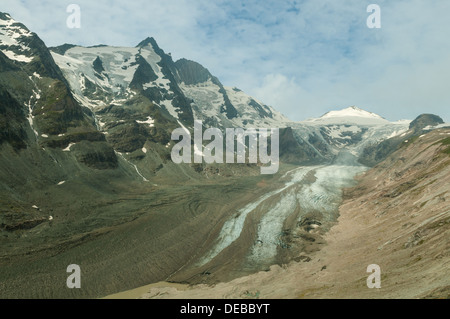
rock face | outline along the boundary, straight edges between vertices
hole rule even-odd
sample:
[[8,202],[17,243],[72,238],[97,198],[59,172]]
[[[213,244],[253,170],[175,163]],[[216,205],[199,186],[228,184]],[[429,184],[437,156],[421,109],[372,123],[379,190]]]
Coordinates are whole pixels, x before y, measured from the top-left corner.
[[[175,62],[175,66],[177,67],[178,73],[178,80],[186,85],[195,85],[200,84],[206,82],[213,77],[209,71],[201,65],[199,63],[185,59],[181,59]],[[213,80],[217,83],[217,79]]]
[[439,124],[443,124],[444,122],[441,117],[431,114],[423,114],[421,115],[420,115],[414,120],[410,123],[409,129],[415,131],[413,132],[417,133],[424,129],[425,127],[430,126],[435,126]]
[[330,162],[334,156],[331,152],[329,144],[327,144],[322,135],[314,134],[308,134],[306,142],[302,137],[298,136],[296,138],[294,131],[291,127],[280,130],[280,160],[286,163],[300,165],[317,164]]
[[26,133],[25,129],[26,125],[26,117],[23,109],[7,90],[3,88],[0,91],[0,144],[8,143],[16,150],[26,148]]

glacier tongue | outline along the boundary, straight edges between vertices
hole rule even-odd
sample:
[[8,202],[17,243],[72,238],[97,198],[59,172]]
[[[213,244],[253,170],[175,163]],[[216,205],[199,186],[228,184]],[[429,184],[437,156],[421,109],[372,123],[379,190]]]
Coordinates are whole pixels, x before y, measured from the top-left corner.
[[286,190],[286,189],[295,184],[301,182],[305,175],[315,167],[301,167],[289,172],[291,180],[285,184],[282,188],[268,193],[264,195],[257,200],[247,205],[241,209],[227,221],[225,223],[219,235],[215,245],[202,259],[199,263],[200,266],[206,264],[214,258],[227,247],[239,238],[243,229],[244,223],[248,215],[256,209],[260,205],[267,200]]
[[[213,248],[199,261],[198,266],[206,265],[240,237],[246,220],[250,214],[255,213],[257,209],[263,207],[264,213],[257,227],[257,238],[251,247],[247,257],[247,267],[256,268],[273,263],[279,249],[284,246],[281,237],[285,220],[299,209],[301,218],[311,212],[320,211],[326,220],[332,221],[336,214],[342,198],[342,188],[352,185],[354,176],[368,169],[367,167],[359,165],[329,165],[300,167],[285,174],[291,179],[284,186],[277,190],[268,193],[244,207],[236,214],[232,216],[225,222]],[[309,173],[314,173],[314,182],[310,181]]]

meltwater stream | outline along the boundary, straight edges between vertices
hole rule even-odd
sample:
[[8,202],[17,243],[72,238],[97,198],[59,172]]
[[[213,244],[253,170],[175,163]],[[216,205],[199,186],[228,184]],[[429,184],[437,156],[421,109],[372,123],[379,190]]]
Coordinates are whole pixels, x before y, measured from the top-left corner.
[[300,167],[285,174],[291,179],[284,186],[277,190],[268,193],[251,203],[247,205],[225,222],[213,248],[201,259],[198,265],[204,265],[220,254],[223,250],[239,238],[243,230],[244,223],[248,215],[261,205],[264,205],[264,213],[258,224],[257,233],[257,239],[250,250],[247,262],[253,265],[266,265],[274,260],[277,254],[277,248],[280,244],[280,238],[285,220],[299,207],[302,215],[315,211],[320,211],[324,217],[330,216],[330,220],[337,210],[342,199],[342,188],[352,185],[354,176],[366,170],[367,167],[355,165],[330,165],[326,166],[314,166]]

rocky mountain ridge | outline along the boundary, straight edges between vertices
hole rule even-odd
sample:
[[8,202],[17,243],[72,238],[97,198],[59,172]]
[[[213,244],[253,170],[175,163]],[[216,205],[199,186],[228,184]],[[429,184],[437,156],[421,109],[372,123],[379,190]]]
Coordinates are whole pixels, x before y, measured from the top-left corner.
[[[149,179],[156,171],[167,165],[171,146],[170,134],[176,128],[182,126],[192,131],[194,119],[203,121],[204,127],[240,127],[244,128],[273,127],[281,128],[283,139],[280,150],[281,160],[291,164],[330,163],[344,151],[367,165],[376,163],[366,159],[379,142],[403,133],[408,129],[409,121],[390,122],[377,115],[355,107],[329,112],[320,118],[294,123],[272,108],[258,101],[236,88],[226,87],[205,68],[196,62],[183,59],[175,61],[161,49],[153,38],[147,38],[133,48],[102,46],[83,47],[68,44],[48,49],[38,37],[7,14],[2,14],[3,31],[0,39],[2,50],[15,60],[3,63],[4,66],[19,63],[21,69],[31,68],[26,74],[37,83],[48,75],[62,84],[55,87],[60,96],[52,97],[59,101],[55,110],[48,109],[48,105],[42,107],[41,87],[15,91],[23,91],[24,99],[33,94],[36,101],[22,101],[21,103],[37,103],[29,108],[33,113],[29,120],[36,118],[33,124],[45,137],[44,145],[64,149],[86,139],[90,142],[105,142],[95,157],[112,163],[93,165],[99,167],[116,167],[117,156],[121,157],[137,169],[137,178]],[[89,127],[88,132],[67,133],[67,126],[74,126],[73,120],[82,121]],[[11,132],[9,138],[23,136],[23,132]],[[39,43],[29,47],[24,43]],[[24,142],[16,141],[19,145]]]

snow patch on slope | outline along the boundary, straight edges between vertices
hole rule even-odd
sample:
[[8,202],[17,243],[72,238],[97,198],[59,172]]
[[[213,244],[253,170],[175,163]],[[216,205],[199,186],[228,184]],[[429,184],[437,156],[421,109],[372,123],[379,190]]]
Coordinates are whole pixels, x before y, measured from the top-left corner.
[[[151,127],[154,127],[154,122],[155,122],[149,115],[147,119],[148,120],[142,121],[136,120],[137,123],[144,124],[148,124],[150,128]],[[105,124],[103,123],[102,123],[103,125]]]

